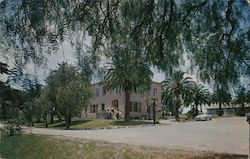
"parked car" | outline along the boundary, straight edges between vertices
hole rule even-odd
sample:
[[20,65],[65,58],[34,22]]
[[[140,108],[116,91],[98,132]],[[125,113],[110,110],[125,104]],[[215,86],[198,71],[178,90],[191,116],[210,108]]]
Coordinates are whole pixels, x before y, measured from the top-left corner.
[[196,121],[207,121],[212,119],[212,115],[206,114],[201,114],[195,117]]

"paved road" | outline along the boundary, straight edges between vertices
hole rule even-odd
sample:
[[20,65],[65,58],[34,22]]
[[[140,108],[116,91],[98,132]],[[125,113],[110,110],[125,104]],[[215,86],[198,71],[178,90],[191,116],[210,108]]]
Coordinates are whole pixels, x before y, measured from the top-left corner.
[[40,134],[55,135],[59,135],[68,137],[88,139],[99,140],[111,142],[116,143],[123,143],[137,145],[143,145],[147,146],[169,148],[173,149],[196,150],[205,150],[210,151],[231,153],[242,154],[248,154],[248,125],[245,118],[237,117],[231,117],[229,118],[221,118],[213,119],[212,121],[200,122],[173,123],[170,125],[165,125],[146,127],[125,128],[119,129],[95,130],[58,130],[33,128],[31,133]]

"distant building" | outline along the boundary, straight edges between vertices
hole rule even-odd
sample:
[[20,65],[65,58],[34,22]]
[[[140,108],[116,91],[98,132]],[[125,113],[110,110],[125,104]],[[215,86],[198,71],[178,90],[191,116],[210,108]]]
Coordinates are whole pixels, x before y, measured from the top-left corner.
[[[83,112],[84,116],[88,118],[106,118],[101,115],[108,112],[117,113],[115,112],[119,113],[119,118],[124,118],[125,106],[125,94],[123,91],[115,90],[111,91],[107,91],[104,87],[103,82],[102,82],[97,83],[92,85],[93,97],[90,99],[89,104],[85,110]],[[130,115],[132,118],[135,117],[139,117],[146,116],[148,111],[147,107],[147,103],[149,104],[148,105],[153,103],[152,99],[155,99],[156,107],[156,109],[160,110],[161,98],[161,83],[153,82],[152,81],[150,92],[143,94],[133,92],[130,97]],[[151,113],[152,115],[152,110]]]
[[[228,104],[230,105],[225,104],[227,105],[222,104],[222,115],[225,116],[241,115],[242,107],[243,106],[236,104],[238,105]],[[219,104],[211,104],[211,105],[207,107],[207,113],[211,115],[219,115]],[[248,103],[246,103],[245,106],[245,113],[249,113],[250,111],[250,104]]]

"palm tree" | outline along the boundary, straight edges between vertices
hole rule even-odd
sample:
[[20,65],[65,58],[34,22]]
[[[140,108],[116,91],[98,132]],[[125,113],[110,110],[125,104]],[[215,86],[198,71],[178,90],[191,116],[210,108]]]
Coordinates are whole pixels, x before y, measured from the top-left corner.
[[241,88],[237,90],[235,99],[233,100],[233,104],[237,104],[241,105],[241,116],[244,116],[245,114],[245,104],[247,101],[247,91],[246,93],[245,88]]
[[212,103],[219,103],[219,116],[222,116],[222,107],[221,109],[222,104],[225,105],[223,104],[228,104],[228,106],[231,101],[231,94],[223,87],[220,88],[217,88],[213,94],[211,100]]
[[192,91],[192,99],[195,105],[195,109],[192,110],[196,112],[193,112],[193,117],[198,115],[198,108],[199,104],[201,106],[200,110],[202,113],[202,104],[210,104],[210,95],[211,97],[209,90],[204,87],[204,85],[195,83],[195,84]]
[[184,74],[186,73],[179,71],[175,72],[174,72],[171,77],[167,78],[162,82],[163,86],[163,95],[162,93],[163,100],[166,98],[170,99],[169,98],[171,97],[173,101],[175,109],[175,115],[177,121],[179,118],[179,112],[178,112],[181,105],[181,103],[184,98],[186,93],[187,93],[191,90],[193,85],[192,78],[190,77],[184,77]]
[[118,52],[116,52],[112,58],[112,62],[106,73],[104,78],[105,86],[108,90],[112,90],[117,89],[120,91],[124,91],[125,93],[125,117],[125,121],[131,120],[130,119],[130,113],[129,109],[130,101],[130,96],[133,91],[137,92],[141,87],[149,89],[151,83],[151,79],[153,75],[153,74],[150,69],[150,65],[141,57],[137,57],[137,54],[133,52],[128,52],[127,50],[118,48]]

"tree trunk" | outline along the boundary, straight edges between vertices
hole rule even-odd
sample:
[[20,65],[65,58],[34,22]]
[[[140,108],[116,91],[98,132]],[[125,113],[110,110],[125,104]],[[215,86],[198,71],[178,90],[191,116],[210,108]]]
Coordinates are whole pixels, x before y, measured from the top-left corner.
[[179,111],[180,101],[179,96],[176,102],[175,109],[176,113],[175,116],[177,122],[179,119]]
[[50,118],[51,116],[50,121],[50,123],[53,123],[54,121],[54,113],[52,111]]
[[202,110],[202,105],[200,105],[200,112],[204,112]]
[[124,121],[129,121],[130,119],[130,113],[129,109],[130,105],[130,91],[125,91],[125,109],[124,113],[125,111],[124,117]]
[[222,116],[222,112],[221,103],[219,103],[219,116]]
[[156,123],[156,114],[155,105],[155,101],[154,99],[153,108],[153,119],[155,125]]
[[46,118],[45,123],[45,128],[48,128],[48,122]]
[[150,107],[147,102],[147,107],[148,119],[149,121],[151,118],[150,114],[151,110],[150,112]]
[[192,107],[192,116],[194,120],[195,116],[196,112],[195,114],[195,108],[193,104]]
[[241,115],[244,116],[245,116],[245,107],[244,103],[240,104],[242,105],[241,111]]
[[65,121],[66,129],[69,129],[71,125],[71,116],[65,116]]
[[176,107],[176,112],[175,117],[177,122],[179,118],[179,112],[178,111],[179,109],[177,105]]
[[195,104],[195,116],[199,115],[198,114],[198,106],[199,105]]

